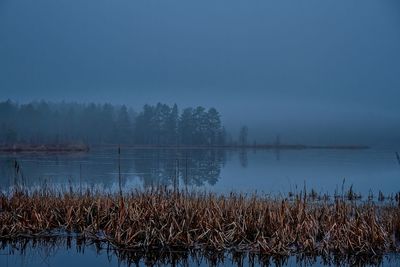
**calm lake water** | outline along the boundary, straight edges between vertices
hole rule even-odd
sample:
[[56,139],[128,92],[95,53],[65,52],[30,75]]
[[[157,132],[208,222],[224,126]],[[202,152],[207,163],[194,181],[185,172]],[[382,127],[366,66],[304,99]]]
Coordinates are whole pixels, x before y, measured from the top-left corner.
[[[320,192],[332,194],[336,191],[340,193],[344,179],[346,189],[352,185],[356,192],[366,195],[371,191],[376,195],[381,190],[386,194],[395,193],[400,190],[400,165],[396,158],[395,149],[337,150],[263,150],[189,149],[185,150],[167,149],[143,149],[123,148],[119,156],[117,148],[93,148],[89,153],[59,154],[28,153],[24,154],[0,154],[0,185],[2,190],[7,190],[17,183],[32,188],[48,187],[68,190],[71,185],[76,189],[88,187],[110,192],[118,190],[119,165],[120,165],[123,189],[127,191],[137,188],[141,189],[159,185],[173,185],[175,180],[181,189],[188,187],[189,190],[204,190],[222,193],[233,191],[240,192],[279,195],[302,190],[305,184],[308,189],[313,188]],[[87,247],[77,245],[73,238],[72,244],[58,243],[39,245],[30,243],[22,249],[20,245],[14,247],[9,244],[0,245],[0,266],[128,266],[127,262],[113,252],[108,254],[105,249],[99,250],[93,245]],[[206,266],[213,265],[213,261],[203,255],[198,257],[187,256],[185,260],[177,262],[165,261],[158,264],[172,266]],[[281,263],[270,259],[269,264],[280,266],[324,266],[324,262],[320,257],[314,260],[302,261],[295,257],[290,257]],[[378,266],[397,266],[400,262],[398,254],[390,257],[386,256],[378,260]],[[226,254],[223,262],[219,262],[216,266],[238,266],[232,255]],[[151,260],[142,258],[137,263],[141,266],[154,264]],[[15,160],[20,166],[21,172],[15,177]],[[253,266],[251,261],[245,257],[242,266]],[[255,261],[254,266],[262,265],[259,261]]]
[[[120,157],[117,148],[93,148],[89,153],[58,154],[32,153],[0,154],[0,175],[1,189],[5,190],[16,183],[32,187],[68,188],[71,184],[75,189],[89,187],[107,191],[118,191],[119,161],[123,188],[128,191],[137,188],[146,188],[158,185],[173,185],[175,180],[181,189],[186,187],[190,190],[206,190],[221,193],[232,191],[248,193],[254,192],[277,195],[303,190],[304,186],[308,189],[312,188],[320,192],[333,194],[335,190],[340,193],[344,181],[346,189],[352,185],[355,191],[365,195],[371,191],[376,195],[380,190],[386,194],[395,193],[400,190],[400,165],[396,158],[396,149],[336,150],[258,150],[196,149],[144,149],[122,148]],[[21,171],[16,178],[14,169],[15,159],[19,163]]]
[[361,260],[352,258],[344,260],[334,259],[322,259],[321,257],[307,258],[299,256],[293,256],[279,259],[265,256],[264,257],[244,255],[228,253],[218,255],[198,253],[178,253],[164,252],[160,258],[151,255],[144,257],[137,253],[133,258],[124,253],[120,254],[112,250],[108,250],[103,246],[77,244],[76,240],[72,239],[67,243],[63,240],[56,240],[44,243],[40,242],[34,243],[32,241],[22,244],[17,243],[13,245],[7,244],[0,245],[0,266],[9,267],[14,267],[65,266],[109,266],[107,267],[137,266],[241,266],[328,266],[399,266],[400,260],[400,256],[395,254]]

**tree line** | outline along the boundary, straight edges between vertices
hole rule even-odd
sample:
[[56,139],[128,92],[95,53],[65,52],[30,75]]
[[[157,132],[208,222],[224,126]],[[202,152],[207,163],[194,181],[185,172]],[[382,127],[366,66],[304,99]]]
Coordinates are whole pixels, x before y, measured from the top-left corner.
[[184,109],[180,112],[177,105],[170,106],[166,104],[159,103],[155,105],[145,105],[139,113],[124,105],[67,103],[36,102],[21,104],[8,100],[0,103],[0,144],[13,144],[17,143],[42,144],[80,143],[91,144],[126,144],[149,145],[226,145],[227,134],[222,124],[219,112],[214,108],[207,109],[201,106],[194,108],[190,107]]

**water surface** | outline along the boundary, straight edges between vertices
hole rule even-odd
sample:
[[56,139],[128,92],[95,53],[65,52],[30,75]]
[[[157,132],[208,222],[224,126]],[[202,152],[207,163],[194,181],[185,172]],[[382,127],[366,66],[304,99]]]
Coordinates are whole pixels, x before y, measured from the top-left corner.
[[0,243],[0,266],[10,267],[14,267],[65,266],[107,266],[111,267],[136,266],[243,266],[311,266],[315,267],[320,266],[397,266],[400,262],[399,256],[394,254],[364,258],[360,257],[336,258],[332,256],[326,258],[305,256],[300,255],[288,257],[274,257],[254,255],[243,253],[222,253],[162,251],[164,252],[146,254],[141,252],[134,252],[130,251],[120,252],[111,249],[103,244],[86,244],[74,239],[65,240],[65,239],[50,239],[45,240],[27,241],[8,243]]
[[[386,194],[397,193],[400,189],[400,166],[395,155],[395,149],[341,150],[265,150],[199,149],[137,149],[123,147],[119,155],[117,147],[97,147],[86,153],[17,153],[0,153],[0,183],[2,191],[9,189],[16,184],[23,185],[29,188],[40,188],[47,187],[69,190],[69,186],[77,190],[88,187],[108,192],[118,191],[120,174],[123,191],[147,188],[159,185],[178,186],[182,189],[195,190],[205,190],[220,193],[233,191],[240,192],[279,195],[302,190],[305,186],[324,193],[332,194],[336,191],[340,193],[344,181],[347,188],[353,185],[354,190],[364,195],[372,192],[376,195],[380,189]],[[319,257],[312,259],[304,259],[294,256],[284,259],[262,258],[251,259],[247,256],[237,257],[228,253],[219,258],[209,255],[172,254],[164,258],[140,256],[133,260],[120,252],[108,251],[102,246],[80,244],[75,238],[66,243],[61,239],[56,239],[52,242],[29,242],[23,245],[15,241],[13,245],[3,242],[0,247],[0,266],[123,266],[136,265],[143,266],[156,264],[162,266],[259,266],[269,264],[279,266],[315,266],[336,265]],[[336,264],[367,266],[373,265],[388,266],[398,266],[399,260],[398,255],[386,256],[364,262],[353,259]],[[15,161],[21,170],[16,174]]]
[[[232,191],[248,193],[258,192],[274,195],[302,190],[305,186],[309,189],[313,188],[319,192],[332,194],[336,191],[341,193],[343,181],[348,189],[352,184],[356,191],[366,195],[370,192],[377,194],[379,190],[386,194],[395,193],[400,190],[400,166],[395,155],[396,149],[336,150],[268,150],[196,149],[139,149],[123,147],[119,156],[117,147],[97,147],[86,153],[62,153],[58,154],[34,153],[0,153],[0,181],[3,190],[17,184],[23,184],[29,187],[50,187],[67,188],[71,186],[78,188],[90,187],[107,191],[118,190],[118,178],[120,172],[123,189],[127,191],[137,188],[146,188],[159,185],[178,186],[182,189],[197,190],[204,190],[222,193]],[[20,173],[15,174],[15,159],[20,166]]]

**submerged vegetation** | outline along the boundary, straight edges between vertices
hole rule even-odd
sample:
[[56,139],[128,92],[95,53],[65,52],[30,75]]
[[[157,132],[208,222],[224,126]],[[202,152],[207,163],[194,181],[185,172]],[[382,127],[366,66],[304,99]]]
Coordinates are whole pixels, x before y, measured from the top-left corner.
[[64,236],[72,233],[92,242],[104,242],[114,248],[123,251],[148,251],[167,249],[186,251],[199,249],[205,251],[224,252],[228,251],[256,253],[266,255],[286,256],[302,253],[313,256],[325,256],[334,255],[342,257],[353,255],[371,257],[399,251],[400,227],[400,202],[398,194],[390,202],[376,203],[370,200],[357,202],[357,197],[337,197],[333,200],[311,194],[300,193],[284,198],[261,197],[256,195],[248,196],[232,193],[228,195],[217,195],[209,193],[190,193],[162,188],[143,191],[135,191],[128,194],[106,194],[87,191],[83,193],[67,192],[52,192],[47,190],[28,192],[17,190],[9,194],[3,193],[0,197],[0,239],[4,241],[46,236],[54,234]]

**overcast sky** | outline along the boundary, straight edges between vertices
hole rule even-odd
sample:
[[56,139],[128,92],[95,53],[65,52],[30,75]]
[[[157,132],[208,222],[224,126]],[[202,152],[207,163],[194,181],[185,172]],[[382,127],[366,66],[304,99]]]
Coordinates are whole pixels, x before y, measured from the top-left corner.
[[368,141],[379,139],[396,140],[400,133],[400,2],[396,0],[247,0],[56,0],[0,0],[0,98],[26,102],[33,100],[52,100],[110,102],[132,106],[138,109],[146,103],[167,102],[187,106],[216,106],[231,129],[246,123],[255,137],[268,140],[278,132],[292,141],[323,142],[340,142],[350,136],[356,141],[361,132],[370,136]]

